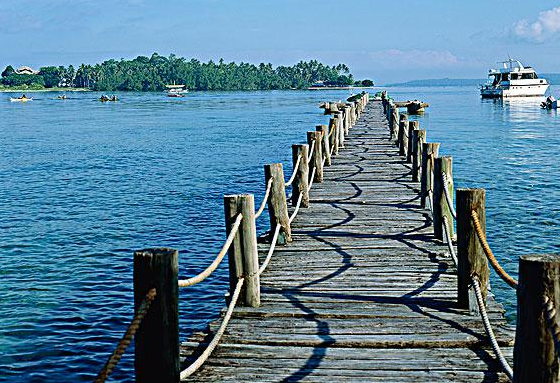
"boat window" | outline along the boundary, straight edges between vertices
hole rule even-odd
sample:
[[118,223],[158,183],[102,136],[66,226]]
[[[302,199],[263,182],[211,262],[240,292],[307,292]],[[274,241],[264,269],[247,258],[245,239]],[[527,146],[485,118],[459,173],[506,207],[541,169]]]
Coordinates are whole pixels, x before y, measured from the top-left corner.
[[516,73],[512,73],[511,75],[511,79],[513,80],[517,80],[518,78],[518,74]]
[[533,79],[537,78],[535,73],[522,73],[521,75],[521,79]]

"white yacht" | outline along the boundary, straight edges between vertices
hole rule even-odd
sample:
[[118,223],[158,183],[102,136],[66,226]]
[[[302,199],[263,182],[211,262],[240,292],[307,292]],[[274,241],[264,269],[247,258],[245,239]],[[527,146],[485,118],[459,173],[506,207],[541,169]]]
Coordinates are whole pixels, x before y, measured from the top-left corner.
[[497,98],[520,97],[543,96],[548,88],[549,85],[546,79],[540,79],[533,68],[529,67],[524,67],[519,61],[512,59],[507,60],[509,61],[501,62],[503,68],[495,69],[490,69],[488,74],[489,80],[486,84],[481,86],[481,94],[482,98]]

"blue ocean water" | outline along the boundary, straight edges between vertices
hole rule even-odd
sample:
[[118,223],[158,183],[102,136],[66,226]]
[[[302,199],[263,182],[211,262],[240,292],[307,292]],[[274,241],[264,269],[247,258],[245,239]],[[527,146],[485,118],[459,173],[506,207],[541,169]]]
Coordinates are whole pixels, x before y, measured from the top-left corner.
[[[156,93],[122,93],[118,103],[98,103],[96,93],[71,93],[66,101],[54,100],[56,93],[36,93],[34,101],[23,104],[9,102],[7,94],[0,95],[0,285],[0,382],[90,382],[105,362],[130,320],[132,309],[132,251],[147,247],[166,246],[180,249],[180,278],[195,275],[212,260],[224,241],[222,194],[252,192],[260,202],[264,191],[263,164],[274,162],[284,162],[287,173],[291,167],[291,144],[305,142],[305,132],[328,120],[318,108],[319,101],[346,99],[350,91],[276,91],[268,92],[195,92],[182,99],[171,99]],[[388,88],[390,95],[399,100],[418,98],[431,103],[427,113],[419,118],[421,126],[428,129],[428,141],[441,142],[440,153],[454,156],[454,180],[458,187],[482,187],[487,189],[488,238],[499,260],[515,276],[517,272],[517,257],[522,254],[559,251],[560,192],[559,187],[560,163],[558,159],[560,116],[540,109],[537,101],[481,101],[475,88],[443,88]],[[220,312],[227,286],[226,263],[206,282],[180,292],[180,324],[182,340],[193,330],[201,329]],[[493,275],[492,290],[506,307],[510,319],[515,315],[515,294]],[[133,382],[131,348],[112,375],[114,381]],[[263,219],[261,232],[268,229]]]

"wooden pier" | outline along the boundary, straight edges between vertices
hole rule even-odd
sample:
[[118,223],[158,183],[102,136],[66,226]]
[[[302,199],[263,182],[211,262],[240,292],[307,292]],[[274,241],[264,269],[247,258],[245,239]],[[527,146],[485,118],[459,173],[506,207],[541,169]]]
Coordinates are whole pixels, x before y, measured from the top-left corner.
[[[256,205],[252,194],[225,195],[224,200],[227,238],[220,252],[209,266],[194,277],[179,280],[177,251],[169,248],[136,251],[134,261],[135,318],[95,382],[103,383],[135,335],[135,371],[137,383],[160,382],[378,382],[560,382],[560,328],[556,310],[560,305],[560,255],[535,255],[520,257],[519,282],[507,274],[496,261],[486,239],[485,196],[484,189],[454,189],[451,157],[439,156],[439,143],[426,143],[427,131],[398,111],[398,105],[385,97],[372,101],[366,92],[344,103],[324,103],[325,114],[332,114],[329,123],[307,133],[307,144],[292,145],[293,172],[285,177],[282,164],[265,164],[265,198]],[[223,314],[203,332],[196,332],[180,345],[178,338],[178,290],[205,281],[228,254],[230,288]],[[490,292],[489,265],[518,295],[518,316],[516,329],[504,320],[504,311]],[[266,207],[271,230],[257,238],[255,220],[262,216]]]
[[[331,166],[324,169],[324,182],[314,185],[310,193],[310,207],[302,210],[292,224],[292,243],[276,248],[272,261],[261,277],[261,305],[255,308],[238,306],[218,347],[199,372],[189,380],[198,382],[289,381],[331,382],[370,381],[496,381],[507,380],[492,356],[480,318],[457,308],[457,276],[446,246],[435,240],[429,212],[420,206],[420,183],[411,181],[411,167],[388,139],[389,130],[380,102],[372,102],[346,139],[345,144]],[[514,334],[503,318],[501,308],[490,296],[487,309],[501,345],[511,356]],[[213,334],[194,335],[184,346],[183,355],[188,356],[208,338]],[[268,244],[262,244],[259,253],[266,255]],[[210,331],[217,329],[221,320],[210,326]]]

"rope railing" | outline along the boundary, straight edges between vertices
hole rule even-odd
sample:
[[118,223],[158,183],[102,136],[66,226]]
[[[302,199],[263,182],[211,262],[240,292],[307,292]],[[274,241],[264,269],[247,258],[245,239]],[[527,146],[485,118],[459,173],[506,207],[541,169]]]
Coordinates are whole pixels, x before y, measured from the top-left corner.
[[491,342],[491,345],[504,371],[510,380],[513,380],[513,371],[504,356],[498,343],[490,323],[484,302],[483,298],[480,284],[479,280],[477,276],[472,276],[472,284],[474,288],[475,293],[478,306],[485,330]]
[[273,178],[270,178],[267,184],[267,189],[266,187],[265,195],[258,210],[255,213],[255,219],[259,218],[260,216],[263,212],[266,206],[269,197],[273,182]]
[[276,246],[279,234],[282,227],[278,222],[276,226],[275,230],[267,256],[263,262],[259,269],[259,275],[262,274],[268,265],[271,259]]
[[517,288],[518,282],[505,271],[501,266],[494,256],[490,248],[486,238],[482,230],[479,219],[478,215],[475,210],[471,210],[471,218],[478,238],[489,261],[496,272],[507,284],[514,288]]
[[307,164],[309,164],[312,160],[314,156],[314,151],[316,140],[314,140],[311,145],[308,152],[309,153],[308,155]]
[[291,176],[289,180],[285,183],[285,186],[288,187],[293,183],[298,173],[298,169],[301,161],[302,156],[301,153],[298,157],[296,162],[293,167],[293,171]]
[[243,217],[241,213],[239,213],[223,246],[221,250],[212,263],[203,271],[194,277],[178,281],[178,287],[188,287],[196,284],[201,282],[205,279],[212,274],[219,265],[223,259],[232,243],[238,231]]
[[316,167],[314,167],[311,174],[310,179],[307,190],[309,192],[311,190],[314,180],[316,172]]
[[139,306],[137,312],[125,333],[119,342],[116,348],[104,366],[95,379],[94,383],[104,383],[117,365],[126,350],[130,344],[134,336],[139,328],[141,323],[148,311],[157,294],[156,288],[152,288],[148,292]]
[[448,207],[453,218],[453,219],[457,219],[456,211],[453,205],[450,194],[448,184],[447,176],[445,172],[442,172],[442,178],[443,190],[446,200]]
[[289,224],[291,224],[293,220],[294,220],[298,213],[300,208],[303,197],[303,193],[300,193],[294,210],[290,216],[289,219]]
[[458,261],[457,257],[450,233],[450,230],[448,218],[445,216],[443,216],[443,230],[445,235],[446,243],[448,247],[450,254],[451,257],[454,263],[456,268],[458,267]]
[[552,301],[546,294],[543,298],[543,307],[544,311],[554,344],[555,350],[558,358],[560,356],[560,327],[558,326],[558,322],[557,313]]
[[199,357],[188,367],[180,372],[180,379],[183,380],[193,374],[197,369],[201,367],[215,349],[224,333],[236,305],[244,282],[244,278],[240,278],[237,283],[226,313],[218,330],[209,344]]

